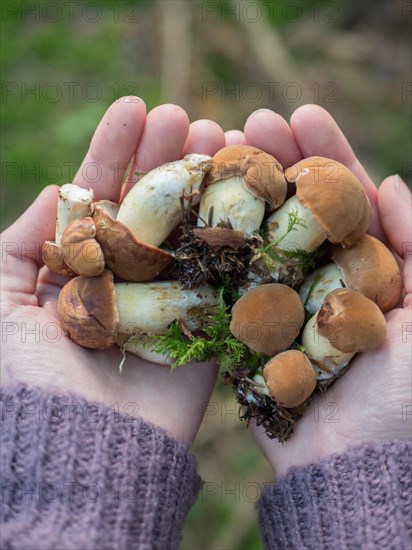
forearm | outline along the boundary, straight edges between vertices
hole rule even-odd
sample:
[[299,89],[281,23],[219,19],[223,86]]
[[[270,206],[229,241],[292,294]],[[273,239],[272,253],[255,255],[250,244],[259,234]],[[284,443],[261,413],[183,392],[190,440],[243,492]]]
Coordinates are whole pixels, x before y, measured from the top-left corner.
[[196,472],[196,461],[188,452],[186,445],[178,442],[162,430],[138,418],[134,418],[98,403],[91,403],[75,395],[59,396],[37,389],[20,387],[1,390],[2,418],[1,468],[2,472],[2,547],[6,549],[77,549],[176,548],[180,540],[184,519],[200,487],[200,479]]
[[412,533],[411,500],[412,491],[411,468],[412,444],[407,441],[394,441],[383,444],[365,445],[351,450],[341,455],[335,455],[319,463],[293,470],[267,489],[259,503],[259,518],[266,549],[299,549],[303,548],[332,549],[379,549],[403,549],[410,548]]

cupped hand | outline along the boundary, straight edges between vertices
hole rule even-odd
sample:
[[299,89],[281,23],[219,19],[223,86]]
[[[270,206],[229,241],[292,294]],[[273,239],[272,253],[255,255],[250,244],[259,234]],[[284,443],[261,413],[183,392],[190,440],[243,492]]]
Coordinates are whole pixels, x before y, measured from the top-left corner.
[[284,475],[291,466],[302,466],[362,443],[388,440],[394,438],[409,438],[411,434],[412,406],[411,398],[412,284],[412,246],[411,193],[398,176],[387,177],[377,189],[357,159],[343,134],[331,116],[319,106],[307,105],[295,110],[289,126],[283,118],[268,110],[258,111],[250,116],[245,126],[243,134],[229,135],[231,142],[238,140],[263,149],[274,155],[286,167],[306,157],[317,155],[334,159],[344,164],[356,174],[364,186],[372,205],[373,214],[368,233],[386,242],[399,257],[401,262],[404,288],[401,305],[386,314],[387,326],[387,338],[379,349],[356,356],[349,371],[322,395],[315,399],[311,407],[299,422],[290,440],[283,444],[269,439],[260,428],[253,426],[258,442],[277,475]]
[[[41,386],[64,395],[70,393],[79,394],[91,401],[101,402],[121,412],[140,416],[167,430],[179,440],[192,441],[198,429],[216,377],[216,366],[209,364],[189,364],[173,372],[168,368],[153,364],[129,354],[120,374],[121,354],[117,348],[101,351],[84,349],[75,344],[61,332],[56,307],[59,291],[68,279],[53,275],[41,262],[41,245],[46,240],[54,240],[58,187],[50,186],[45,188],[25,213],[2,234],[1,293],[2,319],[2,384],[24,383],[30,386]],[[194,152],[212,155],[224,145],[224,133],[218,124],[207,120],[200,120],[190,124],[186,113],[179,106],[165,105],[157,107],[147,114],[144,102],[136,97],[119,98],[106,112],[95,133],[85,158],[73,182],[85,188],[93,187],[95,200],[106,199],[117,201],[135,182],[134,173],[148,171],[161,164],[178,159],[186,154]]]

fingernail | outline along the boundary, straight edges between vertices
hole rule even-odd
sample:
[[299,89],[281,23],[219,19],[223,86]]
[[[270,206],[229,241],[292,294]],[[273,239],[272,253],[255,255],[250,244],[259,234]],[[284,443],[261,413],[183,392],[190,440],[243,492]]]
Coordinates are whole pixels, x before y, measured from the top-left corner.
[[391,177],[393,177],[393,185],[397,192],[401,194],[405,199],[409,201],[411,197],[411,192],[410,190],[404,181],[400,176],[399,174],[395,174]]
[[394,188],[402,200],[406,202],[406,203],[410,203],[412,198],[411,191],[399,174],[395,174],[393,177],[393,184]]
[[400,174],[395,174],[391,177],[393,177],[393,184],[395,188],[395,189],[399,191],[401,181],[402,181],[399,175]]
[[122,98],[124,103],[137,103],[141,101],[141,100],[139,97],[135,96],[125,96]]
[[262,108],[255,111],[249,115],[249,118],[254,117],[256,114],[261,113],[271,113],[275,112],[267,108]]

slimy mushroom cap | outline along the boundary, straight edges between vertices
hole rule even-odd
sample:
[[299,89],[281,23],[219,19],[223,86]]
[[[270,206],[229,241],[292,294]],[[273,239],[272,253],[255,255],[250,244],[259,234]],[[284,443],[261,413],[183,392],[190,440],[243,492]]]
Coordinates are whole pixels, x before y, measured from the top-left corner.
[[316,321],[319,334],[328,339],[332,346],[338,350],[347,353],[355,353],[362,352],[379,347],[385,339],[386,333],[386,322],[383,314],[377,305],[358,291],[345,288],[339,288],[326,295],[322,306],[317,315]]
[[296,338],[304,321],[304,307],[296,291],[286,285],[275,283],[261,285],[247,292],[235,303],[231,311],[232,315],[230,329],[233,335],[252,350],[266,355],[272,356],[288,348]]
[[116,333],[119,321],[117,309],[115,289],[113,279],[113,273],[106,269],[99,277],[87,277],[79,276],[72,279],[63,287],[60,293],[57,306],[63,330],[74,341],[82,347],[97,349],[105,349],[114,345]]
[[63,257],[61,246],[54,241],[45,241],[42,246],[42,259],[44,263],[48,268],[52,272],[58,275],[65,276],[71,276],[75,275],[72,269],[68,266]]
[[286,197],[287,185],[284,175],[282,166],[275,157],[257,148],[246,145],[230,145],[218,151],[213,158],[213,165],[206,177],[206,184],[210,185],[224,179],[234,176],[242,176],[248,190],[256,197],[266,202],[270,211],[282,205]]
[[120,222],[112,218],[104,208],[96,204],[94,214],[94,220],[96,224],[96,238],[100,245],[103,251],[107,268],[111,270],[120,277],[125,280],[135,282],[141,282],[148,281],[154,278],[168,265],[173,261],[173,256],[167,252],[156,247],[138,240],[134,236],[130,229]]
[[105,262],[102,250],[95,238],[96,234],[96,227],[92,217],[85,217],[73,220],[66,228],[62,234],[61,243],[61,247],[63,258],[66,263],[76,274],[86,276],[92,277],[100,275],[103,271],[105,266]]
[[316,386],[316,374],[309,359],[305,354],[298,350],[288,350],[277,355],[268,361],[263,369],[263,373],[270,395],[278,404],[287,408],[292,408],[301,405],[313,392]]
[[376,303],[383,313],[389,311],[399,303],[402,287],[402,281],[399,267],[393,254],[382,242],[370,235],[366,234],[350,248],[344,249],[338,245],[334,245],[332,249],[332,258],[341,270],[343,274],[346,286],[360,292],[365,296]]
[[314,156],[304,159],[285,171],[286,180],[296,183],[296,197],[303,206],[311,210],[314,219],[324,232],[330,242],[339,243],[344,247],[350,247],[365,233],[369,225],[371,217],[371,208],[369,200],[359,180],[346,166],[332,159]]

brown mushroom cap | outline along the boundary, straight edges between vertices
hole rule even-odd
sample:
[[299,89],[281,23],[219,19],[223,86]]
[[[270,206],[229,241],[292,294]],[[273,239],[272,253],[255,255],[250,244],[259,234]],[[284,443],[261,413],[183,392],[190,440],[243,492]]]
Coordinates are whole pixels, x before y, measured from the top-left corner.
[[359,292],[348,288],[339,288],[326,295],[321,308],[318,313],[316,321],[319,334],[327,339],[335,349],[345,353],[355,353],[362,352],[379,347],[385,339],[386,333],[386,322],[383,314],[376,304]]
[[243,176],[247,189],[256,197],[267,202],[270,211],[282,205],[286,198],[287,186],[283,171],[282,165],[271,155],[257,148],[246,145],[231,145],[221,149],[214,155],[212,167],[206,177],[206,184],[210,185],[218,181],[234,176]]
[[63,330],[73,341],[83,347],[95,349],[105,349],[114,345],[116,333],[119,321],[116,302],[116,297],[112,271],[105,270],[100,276],[91,278],[80,276],[71,279],[62,289],[59,296],[57,306]]
[[202,240],[210,246],[227,246],[234,250],[238,249],[245,245],[245,237],[242,232],[227,228],[219,227],[202,227],[198,228],[194,228],[192,231],[195,236]]
[[344,249],[338,245],[334,245],[332,249],[332,258],[342,271],[346,286],[360,292],[378,305],[382,312],[390,311],[399,303],[402,287],[402,280],[399,267],[393,254],[382,242],[370,235],[366,234],[349,249]]
[[76,274],[73,271],[66,263],[63,257],[62,249],[60,245],[53,241],[45,241],[42,246],[42,259],[44,263],[48,268],[52,272],[59,275],[66,276],[72,276]]
[[314,156],[303,160],[286,170],[285,174],[288,181],[296,183],[296,197],[303,206],[310,209],[314,218],[331,243],[339,243],[344,247],[350,247],[365,233],[369,225],[371,217],[371,208],[369,200],[358,178],[344,165],[332,159]]
[[232,316],[230,327],[231,333],[240,341],[254,351],[270,356],[274,355],[288,348],[296,338],[304,321],[304,307],[296,291],[286,285],[275,283],[261,285],[249,291],[240,298],[234,305],[231,312]]
[[94,220],[96,224],[96,238],[102,249],[107,267],[124,280],[135,282],[143,282],[148,281],[154,278],[168,265],[173,261],[173,256],[165,251],[136,239],[132,233],[125,225],[111,217],[105,210],[96,204],[94,212]]
[[74,220],[67,226],[62,235],[61,242],[61,248],[64,260],[69,267],[76,273],[80,275],[91,277],[100,275],[104,271],[105,263],[103,253],[99,243],[95,240],[96,232],[96,227],[92,217],[85,217]]
[[316,374],[309,359],[305,354],[298,350],[288,350],[277,355],[268,361],[265,366],[263,372],[270,395],[278,404],[287,408],[291,408],[296,407],[303,403],[313,392],[316,386]]

